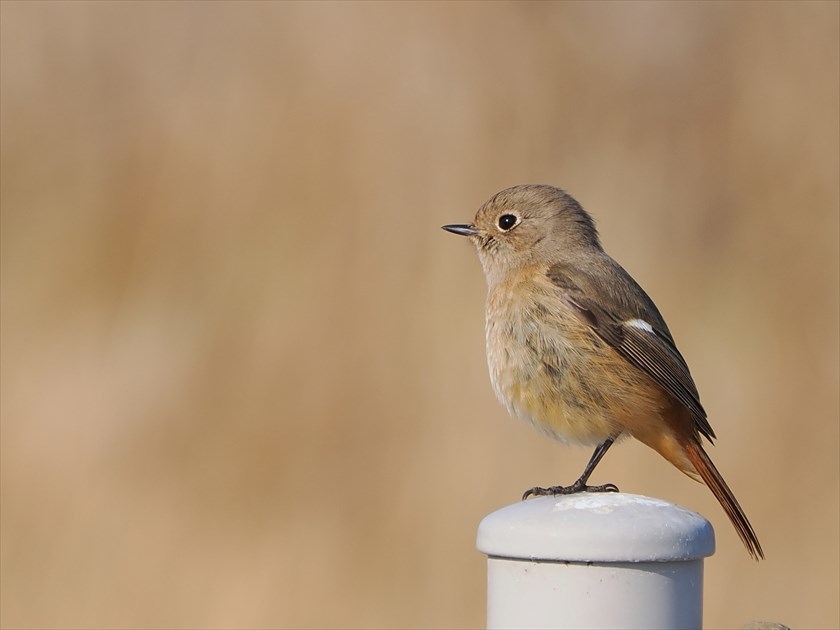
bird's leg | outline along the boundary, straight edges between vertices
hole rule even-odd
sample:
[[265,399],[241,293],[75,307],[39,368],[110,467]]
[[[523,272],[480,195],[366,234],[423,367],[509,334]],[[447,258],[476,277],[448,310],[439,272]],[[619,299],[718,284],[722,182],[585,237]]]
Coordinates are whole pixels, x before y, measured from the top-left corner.
[[614,442],[614,438],[607,438],[605,441],[598,445],[580,477],[571,486],[554,486],[547,488],[535,487],[528,490],[523,494],[522,501],[532,496],[544,496],[567,495],[582,492],[619,492],[618,486],[610,483],[597,486],[587,486],[586,483],[597,465],[607,451]]

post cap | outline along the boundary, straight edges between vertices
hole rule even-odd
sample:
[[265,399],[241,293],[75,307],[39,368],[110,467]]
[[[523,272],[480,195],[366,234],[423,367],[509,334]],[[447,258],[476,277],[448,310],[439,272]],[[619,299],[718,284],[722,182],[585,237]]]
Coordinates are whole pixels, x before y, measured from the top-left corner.
[[535,498],[507,506],[486,516],[478,527],[477,548],[488,556],[524,560],[587,562],[662,562],[692,560],[713,555],[715,548],[714,532],[711,523],[697,513],[655,498],[623,493],[581,493],[573,495]]

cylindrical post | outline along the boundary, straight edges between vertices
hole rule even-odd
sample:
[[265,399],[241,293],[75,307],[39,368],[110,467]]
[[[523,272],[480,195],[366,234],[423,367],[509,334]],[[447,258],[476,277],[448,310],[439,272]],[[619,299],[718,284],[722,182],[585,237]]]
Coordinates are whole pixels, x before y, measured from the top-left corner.
[[488,556],[487,628],[702,628],[703,559],[714,552],[714,533],[710,523],[698,514],[660,500],[637,495],[614,493],[584,493],[565,496],[542,497],[510,505],[485,517],[478,528],[477,548]]

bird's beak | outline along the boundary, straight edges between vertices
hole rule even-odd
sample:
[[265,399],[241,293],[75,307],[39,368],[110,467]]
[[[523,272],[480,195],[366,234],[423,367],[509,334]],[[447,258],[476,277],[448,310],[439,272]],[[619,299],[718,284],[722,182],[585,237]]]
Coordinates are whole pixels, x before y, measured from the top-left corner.
[[442,226],[442,229],[458,235],[467,236],[473,236],[479,233],[477,229],[473,225],[465,224],[451,224]]

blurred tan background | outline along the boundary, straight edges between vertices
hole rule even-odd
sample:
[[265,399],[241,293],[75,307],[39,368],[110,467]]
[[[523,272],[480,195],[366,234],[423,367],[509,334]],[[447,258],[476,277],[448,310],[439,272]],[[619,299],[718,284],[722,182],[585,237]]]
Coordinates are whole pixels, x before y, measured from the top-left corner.
[[839,626],[838,407],[839,4],[835,3],[364,3],[2,3],[2,626],[12,628],[478,627],[484,623],[485,559],[473,548],[477,522],[533,485],[570,481],[578,475],[590,451],[555,444],[508,417],[490,391],[483,349],[484,278],[470,244],[439,230],[441,223],[465,221],[496,190],[518,183],[552,183],[568,189],[597,217],[605,246],[655,298],[690,364],[719,440],[712,453],[760,533],[768,561],[751,562],[713,496],[640,444],[627,443],[611,452],[594,476],[631,492],[662,497],[705,514],[717,528],[718,550],[706,567],[706,625],[730,629],[760,618],[807,629]]

